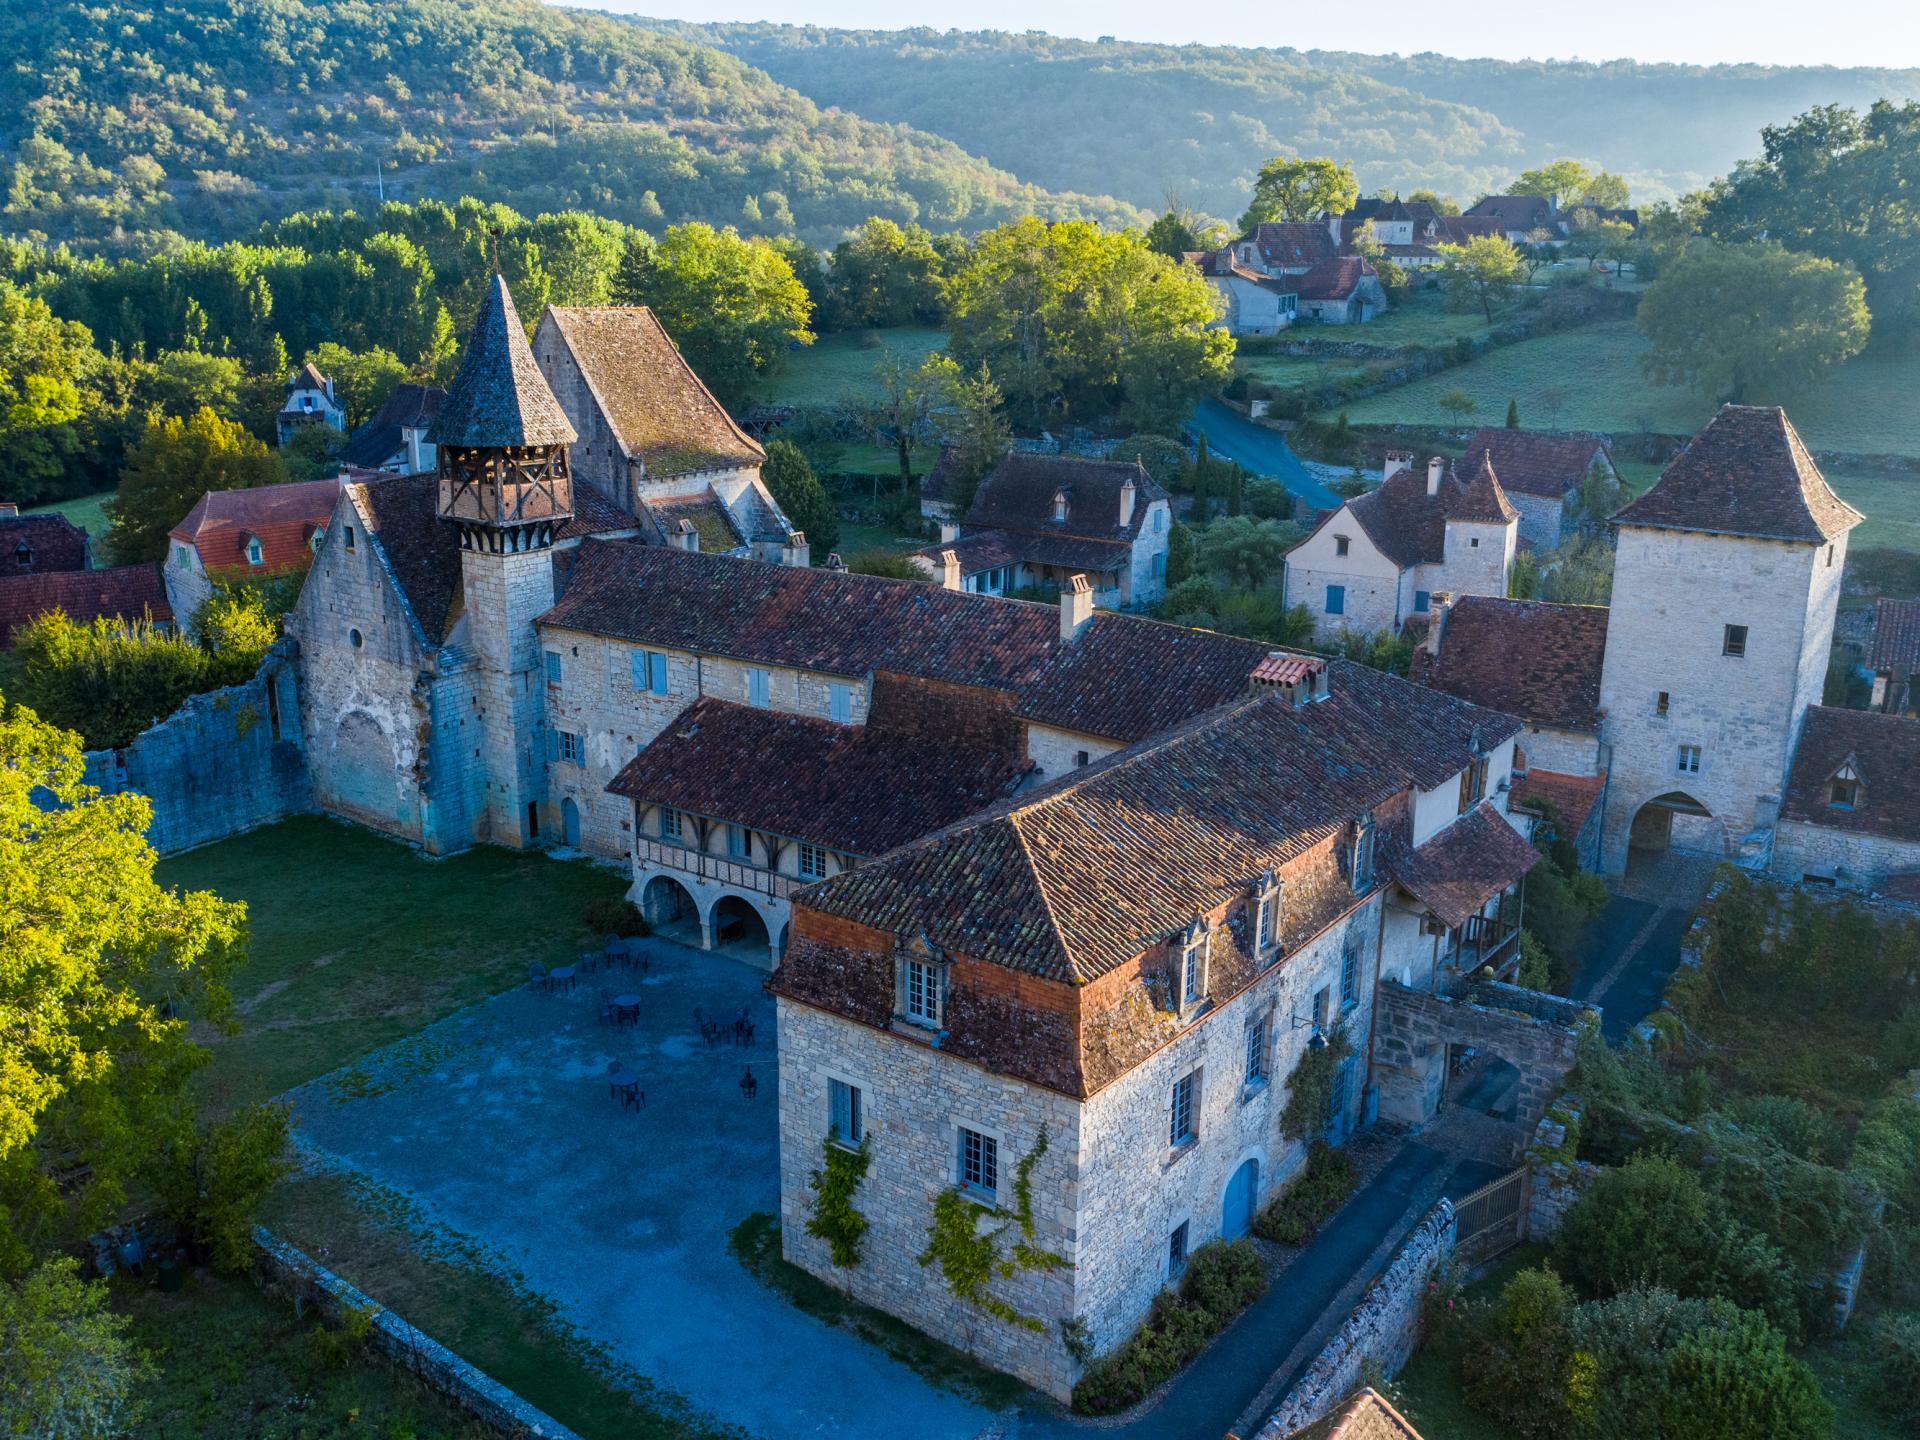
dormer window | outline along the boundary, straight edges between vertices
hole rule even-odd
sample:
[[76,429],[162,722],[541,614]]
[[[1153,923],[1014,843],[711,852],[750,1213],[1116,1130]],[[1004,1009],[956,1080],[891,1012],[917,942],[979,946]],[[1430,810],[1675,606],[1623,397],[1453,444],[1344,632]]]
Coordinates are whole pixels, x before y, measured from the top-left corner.
[[1056,523],[1065,523],[1068,513],[1068,499],[1064,490],[1056,490],[1053,499],[1053,518]]
[[264,564],[264,557],[262,544],[258,537],[248,537],[245,550],[248,565],[257,566]]
[[1829,804],[1833,809],[1850,810],[1856,808],[1860,799],[1862,787],[1858,772],[1851,758],[1829,779]]
[[1350,881],[1353,894],[1364,894],[1372,888],[1374,877],[1375,832],[1373,817],[1366,814],[1355,821],[1350,860]]
[[1203,1003],[1207,994],[1211,933],[1203,919],[1197,917],[1180,937],[1178,984],[1181,1011],[1189,1011]]
[[898,953],[896,968],[896,1016],[908,1024],[932,1030],[944,1028],[949,968],[945,959],[922,935]]
[[1270,868],[1256,880],[1252,901],[1253,925],[1253,947],[1256,957],[1263,958],[1278,950],[1280,942],[1281,905],[1282,887]]
[[1464,814],[1476,805],[1485,796],[1489,765],[1488,757],[1476,756],[1461,773],[1460,780],[1458,813]]
[[32,568],[35,553],[32,547],[23,540],[16,548],[15,556],[18,568],[25,570]]

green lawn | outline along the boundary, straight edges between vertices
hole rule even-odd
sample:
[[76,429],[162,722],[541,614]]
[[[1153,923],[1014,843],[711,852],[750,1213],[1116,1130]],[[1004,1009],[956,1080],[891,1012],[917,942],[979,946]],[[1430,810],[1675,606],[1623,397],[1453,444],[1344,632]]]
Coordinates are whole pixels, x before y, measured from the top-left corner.
[[924,537],[897,534],[891,526],[862,524],[841,521],[838,550],[844,557],[875,549],[894,552],[905,552],[921,548],[930,542]]
[[261,1100],[341,1067],[482,998],[525,981],[528,965],[569,963],[590,937],[581,914],[589,899],[622,894],[627,882],[622,872],[583,860],[557,861],[543,854],[481,847],[438,861],[364,830],[317,817],[300,817],[160,862],[162,883],[206,890],[248,902],[252,929],[251,960],[235,981],[241,1028],[235,1036],[206,1036],[214,1057],[202,1076],[217,1104]]
[[[1477,337],[1486,333],[1490,327],[1482,310],[1450,310],[1443,292],[1411,289],[1389,299],[1390,309],[1383,315],[1363,325],[1340,327],[1306,327],[1300,332],[1304,337],[1350,339],[1389,348],[1431,347],[1449,344],[1462,337]],[[1510,312],[1504,311],[1496,314],[1496,320],[1510,319]]]
[[893,329],[847,332],[821,336],[813,345],[787,353],[779,370],[760,384],[758,398],[766,403],[803,406],[832,404],[848,397],[873,397],[881,393],[875,370],[887,352],[895,353],[906,366],[917,366],[925,356],[946,346],[946,331],[930,327],[902,327]]
[[1307,389],[1340,380],[1350,375],[1364,373],[1369,369],[1365,364],[1353,361],[1282,355],[1249,354],[1238,357],[1235,367],[1251,379],[1282,389]]
[[73,498],[30,509],[24,513],[33,514],[53,512],[63,514],[74,523],[87,531],[93,543],[96,565],[104,565],[103,543],[110,525],[103,509],[104,502],[112,498],[115,492],[107,491],[96,494]]
[[[1500,348],[1474,361],[1345,407],[1352,423],[1459,424],[1437,402],[1456,389],[1475,401],[1476,407],[1463,423],[1499,424],[1510,398],[1517,401],[1523,426],[1546,428],[1690,434],[1710,420],[1713,407],[1689,389],[1651,384],[1639,366],[1647,344],[1630,321],[1621,320],[1575,328]],[[1788,414],[1813,449],[1873,454],[1920,455],[1920,409],[1911,400],[1920,383],[1920,356],[1873,356],[1850,361],[1817,389],[1787,405]]]

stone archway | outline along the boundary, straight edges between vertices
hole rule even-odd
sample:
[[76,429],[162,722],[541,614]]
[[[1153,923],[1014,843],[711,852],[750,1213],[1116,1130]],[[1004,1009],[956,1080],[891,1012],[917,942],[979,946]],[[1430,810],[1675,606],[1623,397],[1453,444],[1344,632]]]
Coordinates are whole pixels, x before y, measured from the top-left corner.
[[696,947],[702,944],[702,927],[699,907],[694,897],[683,884],[668,875],[655,875],[646,881],[641,891],[640,909],[652,931],[663,938]]
[[1559,1089],[1575,1061],[1580,1030],[1599,1015],[1579,1002],[1498,982],[1477,982],[1458,1000],[1414,990],[1384,979],[1377,990],[1374,1070],[1382,1118],[1420,1125],[1432,1120],[1448,1090],[1452,1063],[1465,1048],[1498,1059],[1518,1073],[1486,1102],[1523,1129],[1530,1129]]
[[1709,808],[1688,792],[1676,789],[1651,797],[1634,812],[1628,826],[1623,874],[1630,884],[1660,874],[1675,855],[1722,857],[1727,849],[1724,828]]
[[766,968],[771,954],[771,935],[766,920],[751,902],[737,895],[723,893],[714,903],[709,916],[709,929],[713,949]]

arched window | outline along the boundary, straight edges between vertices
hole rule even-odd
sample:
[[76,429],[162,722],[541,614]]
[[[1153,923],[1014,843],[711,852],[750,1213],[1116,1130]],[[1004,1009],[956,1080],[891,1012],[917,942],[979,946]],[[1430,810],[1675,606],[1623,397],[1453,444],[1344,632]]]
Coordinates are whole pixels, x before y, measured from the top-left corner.
[[260,540],[256,537],[249,537],[246,546],[246,556],[248,564],[256,566],[263,564],[263,548]]
[[1067,519],[1068,509],[1068,501],[1064,490],[1057,490],[1053,498],[1053,518],[1056,523],[1063,523]]

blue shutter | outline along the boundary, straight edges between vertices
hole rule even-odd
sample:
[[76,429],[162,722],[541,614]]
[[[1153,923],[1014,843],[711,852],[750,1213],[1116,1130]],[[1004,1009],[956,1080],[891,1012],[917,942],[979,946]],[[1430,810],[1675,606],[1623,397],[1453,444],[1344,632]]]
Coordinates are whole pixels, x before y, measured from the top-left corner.
[[1328,585],[1326,595],[1326,613],[1330,615],[1337,615],[1344,614],[1344,585]]
[[1422,591],[1416,591],[1414,596],[1413,609],[1415,613],[1426,613],[1430,608],[1430,592]]
[[636,651],[630,655],[631,677],[632,687],[636,690],[648,689],[648,670],[652,652]]
[[834,683],[829,686],[830,706],[830,718],[837,723],[849,723],[851,711],[851,689],[847,684]]
[[650,690],[656,694],[665,695],[668,689],[667,668],[667,657],[661,652],[648,652]]

